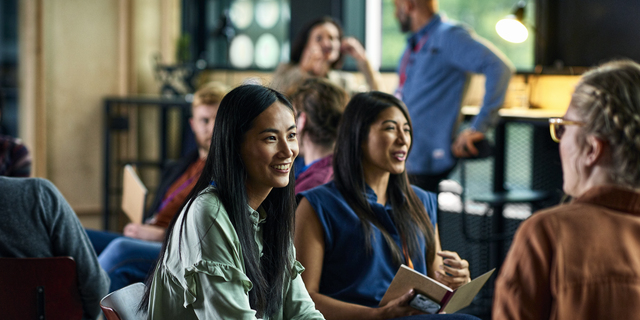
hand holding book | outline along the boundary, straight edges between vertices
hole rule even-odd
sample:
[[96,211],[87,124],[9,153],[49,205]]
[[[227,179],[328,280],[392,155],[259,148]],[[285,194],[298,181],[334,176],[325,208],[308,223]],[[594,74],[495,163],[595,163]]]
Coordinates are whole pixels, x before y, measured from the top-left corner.
[[475,296],[495,270],[494,269],[461,286],[454,290],[446,286],[439,282],[403,265],[402,264],[397,273],[379,304],[382,307],[402,296],[411,290],[424,295],[441,306],[440,312],[453,313],[469,305]]
[[411,306],[410,303],[416,295],[415,289],[410,289],[400,295],[383,306],[382,306],[377,309],[381,319],[391,319],[423,314],[423,312]]
[[471,281],[468,261],[460,258],[456,252],[448,251],[441,251],[436,254],[443,258],[443,265],[439,265],[440,269],[435,271],[435,278],[436,280],[454,290]]

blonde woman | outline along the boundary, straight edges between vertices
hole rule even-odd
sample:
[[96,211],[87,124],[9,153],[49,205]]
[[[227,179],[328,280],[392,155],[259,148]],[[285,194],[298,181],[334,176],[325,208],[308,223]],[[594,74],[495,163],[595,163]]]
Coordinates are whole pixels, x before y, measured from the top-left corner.
[[640,98],[640,65],[630,61],[620,61],[605,64],[585,74],[579,82],[564,117],[550,120],[552,137],[558,141],[563,171],[563,188],[565,193],[573,198],[571,202],[536,213],[521,225],[497,280],[493,312],[494,319],[636,319],[640,313],[640,235]]

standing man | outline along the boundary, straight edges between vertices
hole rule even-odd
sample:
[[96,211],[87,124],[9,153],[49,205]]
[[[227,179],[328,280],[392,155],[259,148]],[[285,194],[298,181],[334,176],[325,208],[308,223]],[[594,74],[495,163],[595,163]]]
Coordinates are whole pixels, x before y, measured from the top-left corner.
[[[479,154],[473,143],[482,140],[493,114],[502,104],[513,69],[510,62],[503,55],[484,40],[478,38],[461,26],[442,21],[441,17],[437,13],[437,0],[395,0],[396,15],[402,31],[412,33],[408,40],[408,45],[403,55],[398,69],[399,77],[399,85],[396,94],[407,106],[415,128],[411,155],[407,161],[407,171],[411,177],[412,183],[428,191],[437,192],[439,182],[447,177],[456,164],[456,158],[470,157]],[[479,113],[473,119],[469,128],[454,136],[458,123],[463,96],[471,73],[484,74],[486,78],[484,99]]]

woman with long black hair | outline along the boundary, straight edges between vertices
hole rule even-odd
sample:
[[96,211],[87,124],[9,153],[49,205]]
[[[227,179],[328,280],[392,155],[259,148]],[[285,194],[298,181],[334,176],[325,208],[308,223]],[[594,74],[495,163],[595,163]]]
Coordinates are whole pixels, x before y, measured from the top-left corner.
[[217,116],[210,149],[201,177],[192,191],[181,213],[175,217],[169,227],[153,277],[149,280],[143,306],[147,305],[150,319],[323,319],[311,300],[299,275],[304,268],[295,260],[292,239],[295,204],[292,165],[298,151],[294,113],[291,104],[279,93],[266,87],[245,85],[234,89],[222,99]]
[[[334,181],[299,194],[303,196],[296,212],[295,243],[300,261],[306,268],[303,278],[309,293],[320,311],[329,319],[389,319],[420,314],[418,310],[408,306],[416,292],[410,291],[382,307],[378,305],[401,264],[407,265],[416,271],[425,274],[454,289],[470,281],[467,261],[460,258],[455,252],[441,251],[436,221],[437,201],[436,195],[410,185],[405,169],[405,161],[411,149],[412,125],[406,108],[402,102],[393,96],[382,92],[370,92],[355,95],[346,107],[339,128],[334,157]],[[460,318],[474,318],[466,315],[455,315]]]

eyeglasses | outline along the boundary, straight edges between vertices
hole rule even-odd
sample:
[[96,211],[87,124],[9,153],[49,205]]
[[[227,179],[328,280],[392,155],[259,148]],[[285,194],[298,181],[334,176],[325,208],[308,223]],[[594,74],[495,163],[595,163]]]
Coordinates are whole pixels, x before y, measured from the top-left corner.
[[565,131],[565,127],[563,126],[570,125],[575,125],[582,126],[586,124],[580,121],[576,121],[566,120],[562,118],[549,118],[550,133],[552,138],[555,142],[559,143]]

